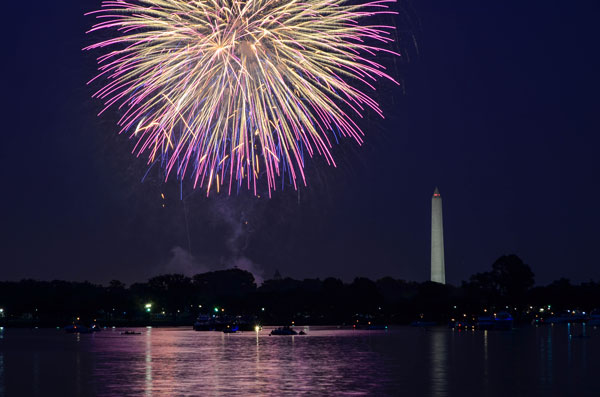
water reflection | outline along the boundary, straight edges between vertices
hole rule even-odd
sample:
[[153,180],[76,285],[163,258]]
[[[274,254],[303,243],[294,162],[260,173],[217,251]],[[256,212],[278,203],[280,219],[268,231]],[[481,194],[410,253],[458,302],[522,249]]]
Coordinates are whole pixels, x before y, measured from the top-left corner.
[[[0,350],[0,396],[4,396],[5,394],[4,381],[4,355],[2,350]],[[4,328],[0,326],[0,340],[1,342],[4,337]]]
[[448,346],[447,348],[448,332],[441,331],[430,332],[431,338],[431,386],[432,396],[437,397],[447,396],[447,366],[448,366],[447,362]]
[[510,395],[563,395],[600,396],[599,387],[594,384],[600,369],[600,363],[591,352],[600,351],[600,331],[587,327],[585,332],[590,338],[566,338],[567,326],[527,328],[513,332],[453,332],[442,327],[427,331],[408,327],[396,328],[386,331],[355,331],[310,327],[307,337],[268,337],[270,329],[227,335],[216,332],[197,332],[187,329],[138,329],[141,335],[121,335],[120,331],[105,331],[92,335],[67,335],[58,331],[11,330],[0,334],[0,397],[39,395],[60,396],[131,396],[268,395],[375,395],[424,396],[483,395],[492,397]]
[[488,350],[488,330],[484,330],[483,333],[483,355],[484,359],[483,368],[484,369],[483,380],[484,390],[487,392],[485,393],[487,396],[489,381],[489,373]]
[[152,333],[152,328],[148,328],[145,337],[146,341],[145,364],[145,396],[152,396],[152,339],[151,341]]
[[35,396],[39,396],[40,394],[40,387],[39,389],[40,381],[40,371],[39,354],[38,352],[34,352],[33,357],[33,383],[32,381],[33,388],[33,392]]
[[569,366],[571,364],[572,356],[572,341],[571,326],[572,324],[571,323],[567,323],[567,344],[568,358],[568,362]]
[[552,339],[554,328],[551,326],[540,329],[544,330],[545,336],[540,337],[540,355],[541,359],[540,380],[547,390],[550,390],[552,385],[553,363],[553,352]]
[[587,343],[586,338],[590,335],[586,334],[586,323],[582,323],[582,335],[583,339],[582,344],[582,367],[587,370]]

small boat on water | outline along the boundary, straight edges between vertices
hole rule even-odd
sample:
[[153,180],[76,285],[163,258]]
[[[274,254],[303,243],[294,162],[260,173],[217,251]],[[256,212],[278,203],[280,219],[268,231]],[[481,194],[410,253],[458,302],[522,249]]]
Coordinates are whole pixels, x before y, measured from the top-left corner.
[[494,329],[495,325],[496,322],[494,317],[492,316],[484,315],[486,316],[478,316],[477,320],[476,327],[481,330],[487,330]]
[[64,327],[64,331],[69,334],[89,334],[94,332],[94,330],[93,329],[82,325],[77,324],[74,324]]
[[513,318],[510,313],[506,312],[500,312],[495,315],[494,329],[499,330],[509,330],[513,328],[513,324],[514,322]]
[[122,334],[120,335],[141,335],[141,332],[137,332],[128,330],[120,333]]
[[272,330],[270,334],[271,335],[277,336],[286,335],[296,335],[299,333],[297,332],[289,327],[290,326],[284,326],[286,327],[282,327]]
[[552,317],[545,318],[543,321],[544,324],[557,324],[568,323],[568,318],[565,316],[550,316]]
[[[593,316],[592,314],[589,318],[585,313],[578,310],[568,310],[558,315],[557,315],[546,318],[544,321],[545,324],[558,324],[575,323],[579,323],[590,322],[590,326]],[[600,325],[600,313],[597,317]]]
[[257,320],[255,316],[240,316],[219,314],[215,315],[204,314],[200,314],[197,318],[193,326],[194,331],[224,331],[229,328],[236,328],[240,331],[250,331],[255,330]]
[[477,321],[475,327],[480,330],[508,330],[512,329],[513,325],[513,319],[510,313],[506,312],[500,312],[492,316],[486,315],[478,316]]
[[467,319],[453,319],[449,322],[448,326],[453,329],[460,330],[474,329],[475,325]]
[[239,329],[239,327],[237,326],[232,327],[228,325],[227,327],[223,329],[223,333],[227,334],[236,333]]
[[428,321],[418,320],[420,321],[415,321],[410,324],[411,326],[416,327],[432,327],[437,325],[437,322],[433,321]]

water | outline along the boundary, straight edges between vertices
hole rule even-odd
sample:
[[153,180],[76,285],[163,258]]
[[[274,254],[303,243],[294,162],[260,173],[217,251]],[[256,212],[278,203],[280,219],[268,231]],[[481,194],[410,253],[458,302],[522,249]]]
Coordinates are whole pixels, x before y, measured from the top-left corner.
[[[359,331],[312,327],[307,329],[308,336],[268,336],[269,330],[228,335],[217,332],[196,332],[186,328],[140,328],[141,335],[120,335],[121,330],[107,330],[93,335],[68,335],[59,330],[43,330],[4,329],[0,334],[0,396],[128,396],[297,395],[486,396],[600,396],[600,330],[577,326],[526,327],[508,332],[478,331],[459,332],[443,328],[424,329],[400,327],[382,331]],[[589,338],[578,337],[584,332]]]

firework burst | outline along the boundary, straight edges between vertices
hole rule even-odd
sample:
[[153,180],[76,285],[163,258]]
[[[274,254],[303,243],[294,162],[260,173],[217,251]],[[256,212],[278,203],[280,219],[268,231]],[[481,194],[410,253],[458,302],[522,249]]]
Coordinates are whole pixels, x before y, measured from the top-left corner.
[[361,144],[363,133],[348,113],[360,116],[368,107],[383,117],[377,102],[353,85],[370,87],[379,78],[393,79],[384,72],[385,68],[373,60],[378,52],[396,53],[381,47],[393,41],[390,36],[391,26],[360,24],[366,18],[381,14],[394,14],[387,6],[396,0],[377,0],[356,5],[344,0],[125,0],[103,1],[101,10],[90,12],[100,20],[89,32],[109,29],[117,32],[113,37],[89,46],[84,49],[108,49],[98,60],[99,74],[92,80],[103,79],[107,83],[93,96],[104,101],[105,106],[101,113],[113,105],[124,111],[117,125],[135,141],[134,152],[137,156],[146,155],[150,166],[158,162],[164,167],[166,178],[175,173],[180,180],[189,175],[195,187],[223,189],[225,185],[228,192],[244,186],[256,193],[258,181],[265,181],[269,194],[287,177],[296,189],[298,180],[305,184],[305,155],[322,155],[330,165],[336,165],[331,153],[332,143],[340,137],[349,137]]

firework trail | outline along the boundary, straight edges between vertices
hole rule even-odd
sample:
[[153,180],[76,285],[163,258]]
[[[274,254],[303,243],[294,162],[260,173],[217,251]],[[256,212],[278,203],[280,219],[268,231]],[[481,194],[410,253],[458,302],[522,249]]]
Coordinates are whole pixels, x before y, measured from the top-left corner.
[[113,37],[89,46],[83,50],[102,49],[106,52],[98,58],[99,73],[91,82],[101,78],[106,84],[93,95],[105,103],[104,111],[113,106],[123,110],[118,125],[136,142],[133,151],[137,156],[146,155],[150,166],[159,163],[165,170],[165,180],[174,172],[181,181],[189,174],[195,187],[220,190],[225,186],[229,192],[244,186],[257,194],[257,182],[265,180],[269,195],[287,177],[295,189],[299,180],[306,185],[304,155],[322,155],[330,165],[336,166],[330,150],[339,137],[348,137],[361,144],[363,132],[346,111],[359,117],[368,107],[383,117],[377,102],[350,83],[372,88],[378,78],[393,79],[384,72],[385,68],[373,60],[378,52],[396,53],[381,47],[393,41],[390,35],[391,25],[361,25],[363,19],[381,14],[396,14],[387,7],[396,0],[376,0],[356,5],[344,0],[115,0],[102,2],[102,9],[90,13],[100,20],[87,33],[105,30],[117,31]]

